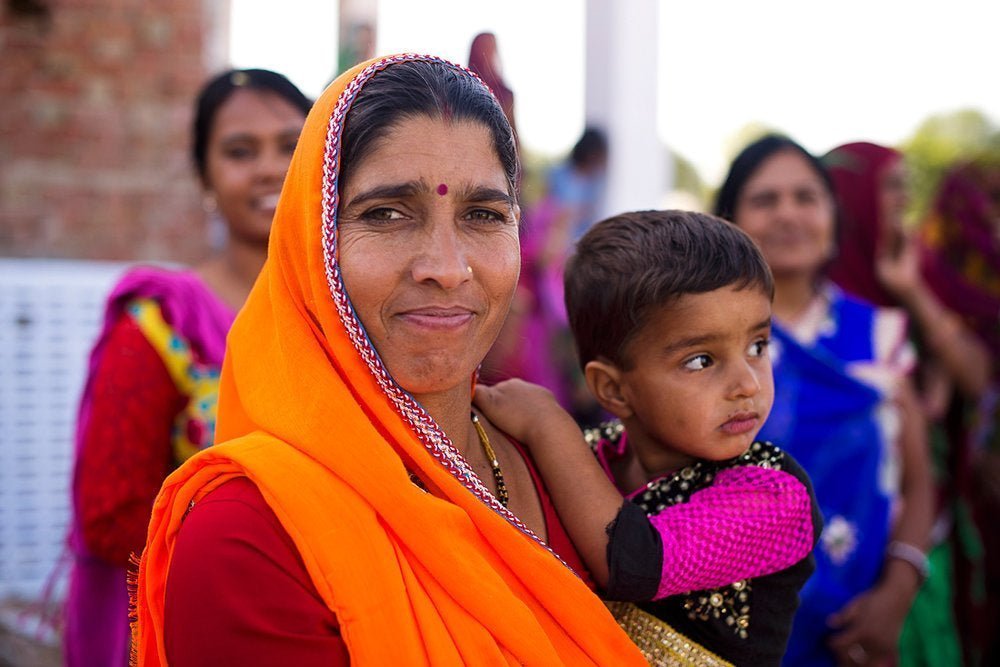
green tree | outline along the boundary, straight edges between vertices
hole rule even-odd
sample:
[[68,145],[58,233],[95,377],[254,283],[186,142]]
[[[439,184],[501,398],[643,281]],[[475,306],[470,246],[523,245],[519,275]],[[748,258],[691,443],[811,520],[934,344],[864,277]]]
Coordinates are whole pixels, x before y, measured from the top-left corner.
[[932,202],[937,186],[945,172],[957,162],[979,158],[986,153],[1000,150],[1000,132],[995,123],[982,112],[975,109],[964,109],[930,116],[919,125],[911,137],[904,141],[900,147],[906,158],[910,173],[911,193],[911,219],[919,220],[923,218]]

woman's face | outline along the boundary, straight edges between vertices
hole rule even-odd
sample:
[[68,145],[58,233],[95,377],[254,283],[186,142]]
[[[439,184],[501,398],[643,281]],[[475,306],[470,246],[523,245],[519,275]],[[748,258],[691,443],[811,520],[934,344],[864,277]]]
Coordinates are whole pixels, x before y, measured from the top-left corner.
[[470,377],[494,341],[508,310],[519,275],[518,210],[486,127],[470,121],[451,122],[419,115],[397,123],[345,177],[339,214],[339,261],[346,290],[364,327],[390,373],[403,388],[418,396],[469,385]]
[[205,185],[215,196],[219,210],[234,240],[255,245],[266,244],[281,188],[305,118],[302,112],[275,92],[250,89],[237,89],[218,109],[209,133],[206,155]]
[[792,148],[775,153],[760,164],[756,171],[746,182],[737,200],[734,222],[751,236],[759,246],[773,273],[779,278],[797,276],[813,278],[830,258],[834,248],[834,205],[830,194],[821,178],[806,159]]

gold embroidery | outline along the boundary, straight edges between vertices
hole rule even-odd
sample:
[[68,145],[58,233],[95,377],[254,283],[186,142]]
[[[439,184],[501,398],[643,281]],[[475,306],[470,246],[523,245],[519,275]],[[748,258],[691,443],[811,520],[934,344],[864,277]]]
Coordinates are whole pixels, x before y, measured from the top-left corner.
[[605,602],[613,615],[650,664],[656,667],[732,667],[732,664],[676,631],[667,623],[644,611],[632,603],[624,602]]

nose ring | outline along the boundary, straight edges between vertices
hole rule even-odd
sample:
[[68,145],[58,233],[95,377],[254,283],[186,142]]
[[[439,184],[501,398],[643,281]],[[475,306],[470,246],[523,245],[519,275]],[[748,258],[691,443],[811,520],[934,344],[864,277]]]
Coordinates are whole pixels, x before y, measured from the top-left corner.
[[473,272],[471,265],[467,265],[467,272],[471,275]]

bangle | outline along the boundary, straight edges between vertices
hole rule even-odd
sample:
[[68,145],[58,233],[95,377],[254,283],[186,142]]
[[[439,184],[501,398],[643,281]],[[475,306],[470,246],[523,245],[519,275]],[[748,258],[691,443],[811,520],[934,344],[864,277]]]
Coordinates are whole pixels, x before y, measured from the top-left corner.
[[889,558],[894,558],[905,562],[912,566],[919,575],[921,583],[929,577],[930,573],[930,564],[929,559],[925,552],[916,546],[909,543],[898,541],[893,541],[889,543],[886,553]]

